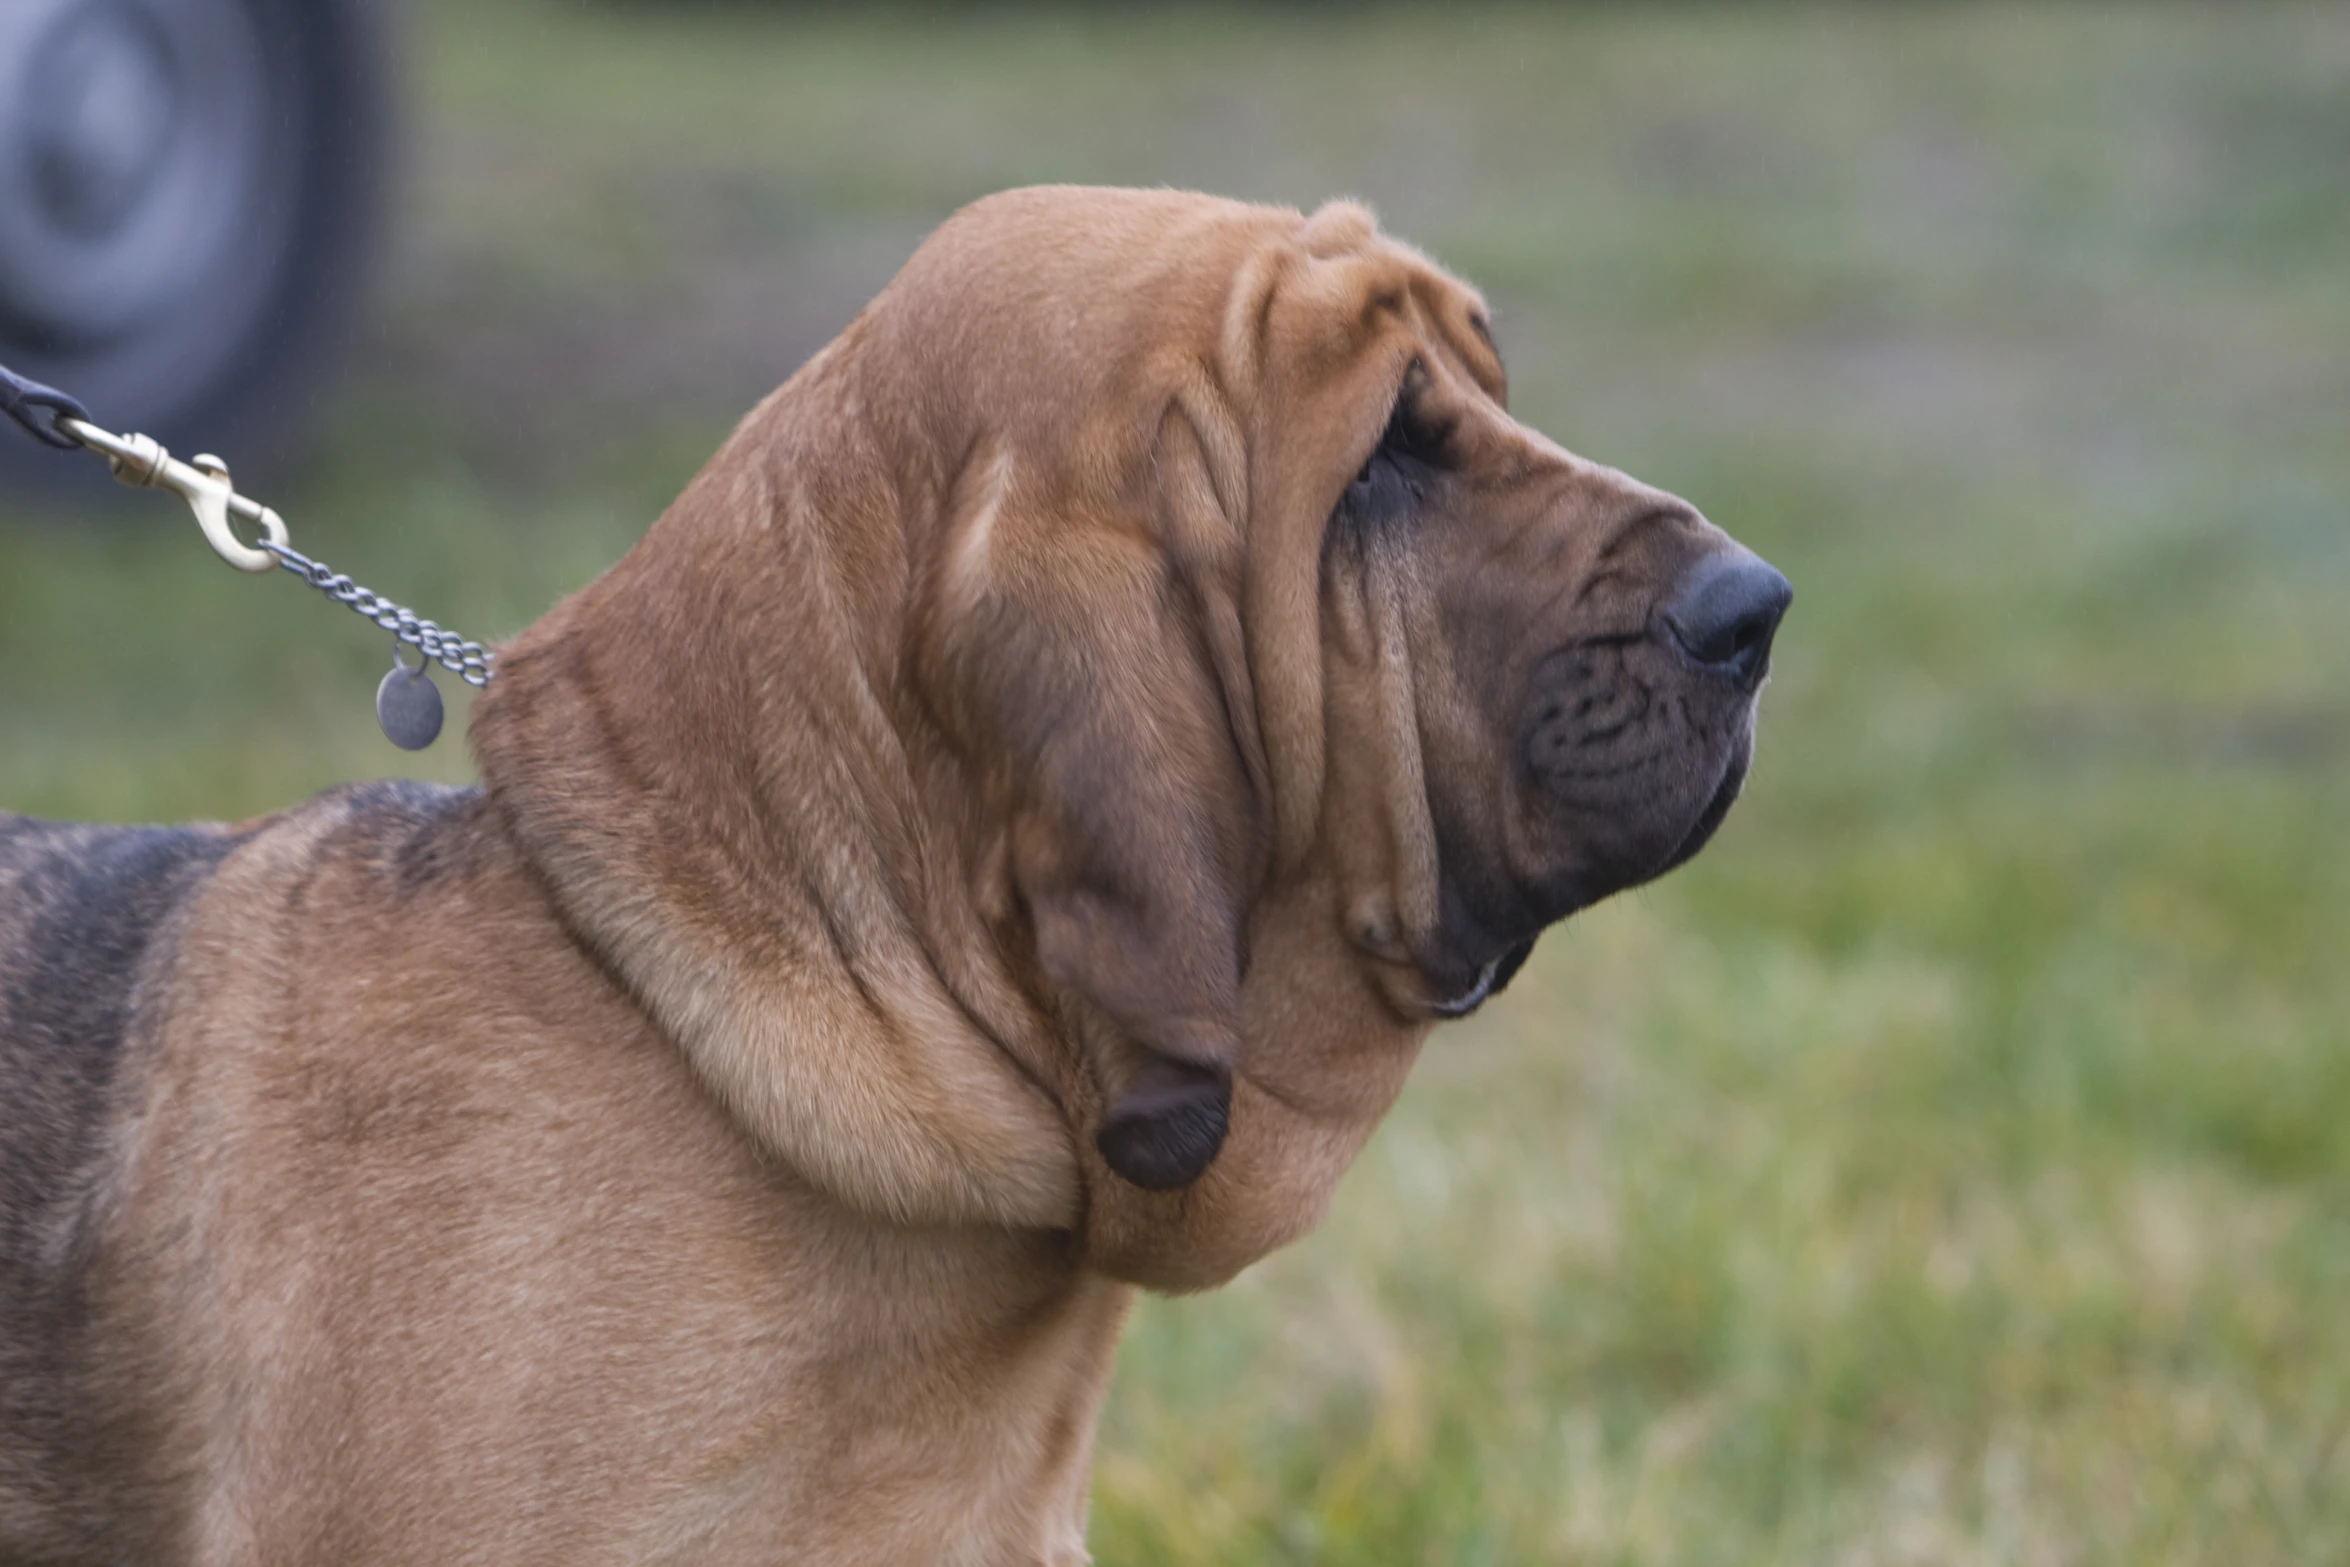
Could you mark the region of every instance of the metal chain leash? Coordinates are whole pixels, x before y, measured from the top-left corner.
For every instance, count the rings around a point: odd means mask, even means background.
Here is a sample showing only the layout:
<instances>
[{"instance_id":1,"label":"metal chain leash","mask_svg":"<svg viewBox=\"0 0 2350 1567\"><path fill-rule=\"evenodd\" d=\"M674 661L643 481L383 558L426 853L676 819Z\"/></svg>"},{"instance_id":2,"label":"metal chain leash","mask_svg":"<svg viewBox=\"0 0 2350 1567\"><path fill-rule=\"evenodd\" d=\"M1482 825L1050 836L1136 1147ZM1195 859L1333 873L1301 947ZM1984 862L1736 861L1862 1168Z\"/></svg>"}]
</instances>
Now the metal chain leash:
<instances>
[{"instance_id":1,"label":"metal chain leash","mask_svg":"<svg viewBox=\"0 0 2350 1567\"><path fill-rule=\"evenodd\" d=\"M278 565L395 637L394 667L378 688L378 720L390 740L406 749L421 749L439 734L441 700L424 671L435 662L478 689L492 679L494 654L477 642L460 637L291 547L284 522L275 511L236 492L222 460L205 453L184 464L146 434L119 435L95 424L78 400L0 366L0 409L37 441L59 449L84 448L104 457L117 481L129 487L167 489L186 499L213 549L238 570L264 572ZM246 545L229 527L232 515L259 529L258 544ZM413 668L400 662L398 646L415 647L420 660Z\"/></svg>"},{"instance_id":2,"label":"metal chain leash","mask_svg":"<svg viewBox=\"0 0 2350 1567\"><path fill-rule=\"evenodd\" d=\"M260 545L274 556L280 566L304 579L308 584L419 650L425 660L439 664L476 689L485 686L491 678L493 654L476 641L463 639L381 595L354 583L352 578L287 546L266 540Z\"/></svg>"}]
</instances>

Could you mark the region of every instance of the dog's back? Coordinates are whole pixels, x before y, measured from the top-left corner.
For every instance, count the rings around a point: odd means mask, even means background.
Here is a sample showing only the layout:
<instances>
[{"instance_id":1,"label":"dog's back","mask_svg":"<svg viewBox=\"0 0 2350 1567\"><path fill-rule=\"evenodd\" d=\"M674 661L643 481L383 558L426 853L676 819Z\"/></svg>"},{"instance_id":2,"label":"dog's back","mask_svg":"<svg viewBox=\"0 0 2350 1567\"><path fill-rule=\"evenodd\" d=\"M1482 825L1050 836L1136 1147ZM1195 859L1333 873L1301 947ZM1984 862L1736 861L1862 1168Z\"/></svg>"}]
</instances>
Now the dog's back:
<instances>
[{"instance_id":1,"label":"dog's back","mask_svg":"<svg viewBox=\"0 0 2350 1567\"><path fill-rule=\"evenodd\" d=\"M212 870L240 839L218 829L123 828L52 824L0 813L0 1561L135 1560L167 1529L155 1443L142 1418L157 1368L141 1364L136 1339L98 1335L103 1260L97 1237L119 1151L118 1129L147 1037L152 995L167 982L177 927Z\"/></svg>"}]
</instances>

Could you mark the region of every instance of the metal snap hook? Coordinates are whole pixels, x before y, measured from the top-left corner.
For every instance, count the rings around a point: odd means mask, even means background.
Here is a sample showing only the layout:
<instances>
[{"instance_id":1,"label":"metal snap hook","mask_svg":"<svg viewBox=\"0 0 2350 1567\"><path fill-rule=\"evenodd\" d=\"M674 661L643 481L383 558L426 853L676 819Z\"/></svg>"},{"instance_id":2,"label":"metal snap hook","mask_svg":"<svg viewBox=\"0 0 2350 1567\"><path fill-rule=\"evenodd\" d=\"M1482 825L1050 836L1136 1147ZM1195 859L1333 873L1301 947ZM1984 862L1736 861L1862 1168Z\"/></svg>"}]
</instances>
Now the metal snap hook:
<instances>
[{"instance_id":1,"label":"metal snap hook","mask_svg":"<svg viewBox=\"0 0 2350 1567\"><path fill-rule=\"evenodd\" d=\"M285 525L274 511L236 493L224 462L213 454L199 454L192 464L178 461L159 442L143 434L117 435L77 418L59 418L58 426L105 455L116 479L127 486L169 489L187 501L209 543L222 558L240 570L255 573L268 571L279 562L269 548L250 547L237 538L228 523L231 512L260 528L266 545L284 547L290 538Z\"/></svg>"}]
</instances>

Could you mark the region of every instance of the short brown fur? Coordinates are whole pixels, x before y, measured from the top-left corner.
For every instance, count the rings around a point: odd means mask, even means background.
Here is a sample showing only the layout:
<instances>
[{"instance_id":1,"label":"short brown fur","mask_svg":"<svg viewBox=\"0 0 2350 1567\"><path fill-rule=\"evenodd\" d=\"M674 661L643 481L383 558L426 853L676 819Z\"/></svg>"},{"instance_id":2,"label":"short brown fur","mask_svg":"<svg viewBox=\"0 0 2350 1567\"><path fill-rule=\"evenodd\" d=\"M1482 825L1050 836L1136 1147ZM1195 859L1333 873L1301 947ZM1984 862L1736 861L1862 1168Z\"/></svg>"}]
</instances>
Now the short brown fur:
<instances>
[{"instance_id":1,"label":"short brown fur","mask_svg":"<svg viewBox=\"0 0 2350 1567\"><path fill-rule=\"evenodd\" d=\"M1184 194L1046 189L995 196L950 220L850 329L755 410L632 553L505 648L473 724L483 791L346 790L266 821L174 881L115 979L130 1009L92 1090L79 1163L15 1192L23 1299L74 1305L73 1344L0 1323L0 1355L50 1356L82 1413L0 1423L0 1561L228 1562L1082 1563L1088 1449L1131 1287L1208 1288L1309 1228L1453 998L1475 1002L1545 923L1692 850L1691 822L1743 774L1752 695L1709 697L1640 638L1675 575L1726 542L1682 503L1564 452L1511 419L1481 300L1343 202L1309 216ZM1528 796L1524 696L1565 646L1589 647L1590 693L1672 692L1583 743L1545 708L1552 745L1640 772L1640 795ZM15 996L74 977L28 957L50 904L0 905L0 967ZM1370 475L1401 401L1445 455L1380 490ZM91 854L84 840L29 826L0 837L0 870Z\"/></svg>"}]
</instances>

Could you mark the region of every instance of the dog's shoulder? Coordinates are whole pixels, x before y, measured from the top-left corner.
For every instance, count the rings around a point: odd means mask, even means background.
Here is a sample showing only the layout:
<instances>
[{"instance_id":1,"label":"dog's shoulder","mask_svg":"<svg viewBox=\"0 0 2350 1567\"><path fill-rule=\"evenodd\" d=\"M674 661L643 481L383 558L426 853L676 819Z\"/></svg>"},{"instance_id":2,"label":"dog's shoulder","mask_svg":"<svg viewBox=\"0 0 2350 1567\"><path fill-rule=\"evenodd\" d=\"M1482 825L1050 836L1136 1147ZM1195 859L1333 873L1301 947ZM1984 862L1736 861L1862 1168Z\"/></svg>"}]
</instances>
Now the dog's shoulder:
<instances>
[{"instance_id":1,"label":"dog's shoulder","mask_svg":"<svg viewBox=\"0 0 2350 1567\"><path fill-rule=\"evenodd\" d=\"M107 827L50 823L0 813L0 1559L99 1534L128 1549L145 1549L157 1524L145 1490L118 1450L142 1447L122 1426L135 1402L107 1396L119 1381L93 1361L88 1335L99 1232L117 1140L112 1133L130 1101L144 1011L168 967L172 935L198 891L244 835L222 828Z\"/></svg>"},{"instance_id":2,"label":"dog's shoulder","mask_svg":"<svg viewBox=\"0 0 2350 1567\"><path fill-rule=\"evenodd\" d=\"M0 1143L0 1275L21 1283L29 1265L59 1262L58 1206L79 1207L141 994L157 980L159 938L244 834L215 827L118 827L52 823L0 814L0 1098L8 1133Z\"/></svg>"},{"instance_id":3,"label":"dog's shoulder","mask_svg":"<svg viewBox=\"0 0 2350 1567\"><path fill-rule=\"evenodd\" d=\"M100 1554L142 1560L174 1531L168 1486L139 1459L154 1450L154 1393L134 1334L110 1322L108 1271L119 1264L110 1214L158 1045L187 985L188 944L218 921L196 907L223 877L255 878L223 867L244 850L275 897L257 901L244 889L232 899L238 946L268 943L273 922L297 927L319 913L307 893L321 877L355 876L378 906L393 911L469 875L493 826L480 792L396 781L336 788L288 811L234 826L131 827L48 822L0 812L0 1562L110 1543Z\"/></svg>"}]
</instances>

